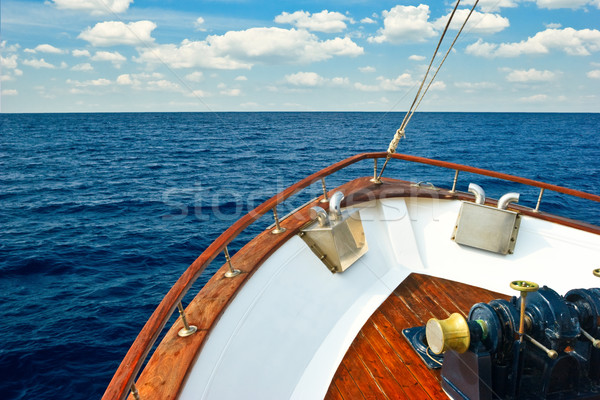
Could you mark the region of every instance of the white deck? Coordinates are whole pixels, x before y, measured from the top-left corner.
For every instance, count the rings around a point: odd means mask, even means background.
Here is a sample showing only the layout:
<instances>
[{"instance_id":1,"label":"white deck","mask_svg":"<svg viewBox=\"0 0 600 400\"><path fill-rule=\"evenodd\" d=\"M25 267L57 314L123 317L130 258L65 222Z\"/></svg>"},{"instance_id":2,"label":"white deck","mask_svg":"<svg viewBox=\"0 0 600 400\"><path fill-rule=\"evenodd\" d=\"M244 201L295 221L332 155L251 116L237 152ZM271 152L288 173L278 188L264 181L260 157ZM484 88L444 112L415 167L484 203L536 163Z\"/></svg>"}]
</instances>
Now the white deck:
<instances>
[{"instance_id":1,"label":"white deck","mask_svg":"<svg viewBox=\"0 0 600 400\"><path fill-rule=\"evenodd\" d=\"M461 202L418 198L400 198L366 203L359 207L370 251L342 274L332 274L296 235L270 257L243 287L214 328L189 376L179 399L234 399L245 398L268 399L312 399L323 398L334 374L347 349L366 320L410 272L419 272L464 282L507 294L515 294L509 287L509 282L516 279L530 280L550 287L562 294L573 288L600 287L600 280L593 277L592 270L600 266L600 236L523 216L514 254L505 256L458 245L450 239Z\"/></svg>"}]
</instances>

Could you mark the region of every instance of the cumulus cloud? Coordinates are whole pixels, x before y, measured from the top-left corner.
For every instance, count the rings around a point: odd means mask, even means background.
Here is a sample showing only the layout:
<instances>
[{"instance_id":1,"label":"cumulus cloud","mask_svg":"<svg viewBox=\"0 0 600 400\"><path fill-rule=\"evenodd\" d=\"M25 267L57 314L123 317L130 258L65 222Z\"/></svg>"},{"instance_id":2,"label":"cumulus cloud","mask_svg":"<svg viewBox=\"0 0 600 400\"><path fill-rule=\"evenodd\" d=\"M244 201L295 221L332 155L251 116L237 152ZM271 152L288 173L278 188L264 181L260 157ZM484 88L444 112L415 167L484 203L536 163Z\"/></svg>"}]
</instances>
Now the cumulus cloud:
<instances>
[{"instance_id":1,"label":"cumulus cloud","mask_svg":"<svg viewBox=\"0 0 600 400\"><path fill-rule=\"evenodd\" d=\"M133 0L51 0L49 3L60 9L80 11L89 13L93 15L97 15L126 12Z\"/></svg>"},{"instance_id":2,"label":"cumulus cloud","mask_svg":"<svg viewBox=\"0 0 600 400\"><path fill-rule=\"evenodd\" d=\"M426 57L425 56L417 55L412 55L408 57L409 60L414 61L422 61L426 59Z\"/></svg>"},{"instance_id":3,"label":"cumulus cloud","mask_svg":"<svg viewBox=\"0 0 600 400\"><path fill-rule=\"evenodd\" d=\"M506 28L510 25L508 19L497 14L485 13L474 11L465 27L469 32L476 33L490 34L499 32ZM449 28L455 30L459 30L471 10L462 9L456 11ZM432 24L439 30L443 30L450 16L450 12L449 14L438 19Z\"/></svg>"},{"instance_id":4,"label":"cumulus cloud","mask_svg":"<svg viewBox=\"0 0 600 400\"><path fill-rule=\"evenodd\" d=\"M593 52L600 50L600 31L590 29L576 30L572 28L567 28L563 29L546 29L545 31L539 32L534 36L520 42L496 44L484 42L480 39L466 48L466 52L473 55L492 58L495 57L515 57L526 54L547 54L554 50L560 50L570 55L585 56L589 55Z\"/></svg>"},{"instance_id":5,"label":"cumulus cloud","mask_svg":"<svg viewBox=\"0 0 600 400\"><path fill-rule=\"evenodd\" d=\"M82 50L76 49L72 51L72 55L75 57L90 57L90 52L87 50Z\"/></svg>"},{"instance_id":6,"label":"cumulus cloud","mask_svg":"<svg viewBox=\"0 0 600 400\"><path fill-rule=\"evenodd\" d=\"M73 85L80 88L83 87L94 86L92 87L103 86L107 86L113 83L109 80L104 78L100 78L98 79L91 80L85 81L80 81L68 79L67 80L66 82L71 85Z\"/></svg>"},{"instance_id":7,"label":"cumulus cloud","mask_svg":"<svg viewBox=\"0 0 600 400\"><path fill-rule=\"evenodd\" d=\"M600 70L593 70L591 71L590 71L586 74L588 78L593 79L600 79Z\"/></svg>"},{"instance_id":8,"label":"cumulus cloud","mask_svg":"<svg viewBox=\"0 0 600 400\"><path fill-rule=\"evenodd\" d=\"M185 77L188 81L195 82L202 82L204 78L203 73L200 71L195 71L191 73L186 75Z\"/></svg>"},{"instance_id":9,"label":"cumulus cloud","mask_svg":"<svg viewBox=\"0 0 600 400\"><path fill-rule=\"evenodd\" d=\"M286 82L293 85L298 86L314 87L323 85L327 80L314 72L299 72L297 73L285 76Z\"/></svg>"},{"instance_id":10,"label":"cumulus cloud","mask_svg":"<svg viewBox=\"0 0 600 400\"><path fill-rule=\"evenodd\" d=\"M9 69L13 69L17 68L18 64L17 61L17 57L16 53L5 57L0 55L0 66L1 66L3 70L4 68Z\"/></svg>"},{"instance_id":11,"label":"cumulus cloud","mask_svg":"<svg viewBox=\"0 0 600 400\"><path fill-rule=\"evenodd\" d=\"M24 59L23 64L37 69L44 68L50 69L54 69L57 67L47 62L42 58L40 59L33 59L25 60Z\"/></svg>"},{"instance_id":12,"label":"cumulus cloud","mask_svg":"<svg viewBox=\"0 0 600 400\"><path fill-rule=\"evenodd\" d=\"M104 47L116 45L131 45L133 46L151 43L155 40L151 36L152 31L156 28L156 24L150 21L144 20L126 24L120 21L109 21L98 23L92 28L89 27L84 31L79 34L78 38L85 40L94 46Z\"/></svg>"},{"instance_id":13,"label":"cumulus cloud","mask_svg":"<svg viewBox=\"0 0 600 400\"><path fill-rule=\"evenodd\" d=\"M354 86L357 90L369 92L382 91L397 91L413 86L416 82L409 73L404 73L393 79L386 78L381 76L377 78L378 84L374 85L368 85L360 83L355 83Z\"/></svg>"},{"instance_id":14,"label":"cumulus cloud","mask_svg":"<svg viewBox=\"0 0 600 400\"><path fill-rule=\"evenodd\" d=\"M364 67L360 67L359 70L360 72L367 73L375 72L377 70L374 67L370 66L366 66Z\"/></svg>"},{"instance_id":15,"label":"cumulus cloud","mask_svg":"<svg viewBox=\"0 0 600 400\"><path fill-rule=\"evenodd\" d=\"M195 41L185 40L178 46L173 44L159 45L152 48L142 48L138 49L140 56L135 60L142 63L165 63L174 68L191 68L196 67L222 69L249 69L256 63L280 64L291 63L308 63L326 60L336 56L357 56L363 54L364 50L349 38L338 38L322 41L306 30L272 28L253 28L242 31L231 31L219 36L215 35L208 36L205 41Z\"/></svg>"},{"instance_id":16,"label":"cumulus cloud","mask_svg":"<svg viewBox=\"0 0 600 400\"><path fill-rule=\"evenodd\" d=\"M285 81L289 84L294 86L305 87L334 86L345 86L350 84L349 79L344 77L325 78L313 72L298 72L298 73L287 75L285 77Z\"/></svg>"},{"instance_id":17,"label":"cumulus cloud","mask_svg":"<svg viewBox=\"0 0 600 400\"><path fill-rule=\"evenodd\" d=\"M93 67L88 63L82 63L76 65L71 68L74 71L92 71L93 69Z\"/></svg>"},{"instance_id":18,"label":"cumulus cloud","mask_svg":"<svg viewBox=\"0 0 600 400\"><path fill-rule=\"evenodd\" d=\"M246 81L249 79L246 76L242 75L238 76L233 80L238 81Z\"/></svg>"},{"instance_id":19,"label":"cumulus cloud","mask_svg":"<svg viewBox=\"0 0 600 400\"><path fill-rule=\"evenodd\" d=\"M49 44L41 44L32 49L26 49L23 51L30 53L37 53L60 54L64 54L66 51L60 49L53 46Z\"/></svg>"},{"instance_id":20,"label":"cumulus cloud","mask_svg":"<svg viewBox=\"0 0 600 400\"><path fill-rule=\"evenodd\" d=\"M194 25L196 30L199 31L206 31L206 30L203 25L204 25L205 20L203 19L205 18L199 17L195 20Z\"/></svg>"},{"instance_id":21,"label":"cumulus cloud","mask_svg":"<svg viewBox=\"0 0 600 400\"><path fill-rule=\"evenodd\" d=\"M127 59L124 56L117 52L99 51L98 51L90 58L94 61L109 61L115 64L119 64L119 65Z\"/></svg>"},{"instance_id":22,"label":"cumulus cloud","mask_svg":"<svg viewBox=\"0 0 600 400\"><path fill-rule=\"evenodd\" d=\"M553 80L556 76L556 74L547 70L541 71L532 68L528 70L510 70L506 77L507 81L512 82L542 82L549 81Z\"/></svg>"},{"instance_id":23,"label":"cumulus cloud","mask_svg":"<svg viewBox=\"0 0 600 400\"><path fill-rule=\"evenodd\" d=\"M322 12L312 14L304 11L298 11L291 13L284 12L275 18L275 23L290 24L297 28L320 32L331 33L341 32L347 28L345 21L350 19L346 16L338 12L331 12L327 10L320 11Z\"/></svg>"},{"instance_id":24,"label":"cumulus cloud","mask_svg":"<svg viewBox=\"0 0 600 400\"><path fill-rule=\"evenodd\" d=\"M220 94L225 96L234 97L238 96L241 94L241 90L239 89L225 89L220 91Z\"/></svg>"},{"instance_id":25,"label":"cumulus cloud","mask_svg":"<svg viewBox=\"0 0 600 400\"><path fill-rule=\"evenodd\" d=\"M547 101L549 99L548 95L544 94L537 94L530 96L526 97L522 97L518 99L520 102L531 103L539 103Z\"/></svg>"},{"instance_id":26,"label":"cumulus cloud","mask_svg":"<svg viewBox=\"0 0 600 400\"><path fill-rule=\"evenodd\" d=\"M374 19L367 17L360 20L360 22L364 24L374 24L377 22Z\"/></svg>"},{"instance_id":27,"label":"cumulus cloud","mask_svg":"<svg viewBox=\"0 0 600 400\"><path fill-rule=\"evenodd\" d=\"M386 42L397 43L417 41L423 41L430 37L436 36L437 34L432 24L428 21L430 12L429 7L422 4L417 7L411 6L396 6L388 11L383 11L382 15L384 19L384 27L378 30L378 36L369 37L369 42L381 43Z\"/></svg>"}]
</instances>

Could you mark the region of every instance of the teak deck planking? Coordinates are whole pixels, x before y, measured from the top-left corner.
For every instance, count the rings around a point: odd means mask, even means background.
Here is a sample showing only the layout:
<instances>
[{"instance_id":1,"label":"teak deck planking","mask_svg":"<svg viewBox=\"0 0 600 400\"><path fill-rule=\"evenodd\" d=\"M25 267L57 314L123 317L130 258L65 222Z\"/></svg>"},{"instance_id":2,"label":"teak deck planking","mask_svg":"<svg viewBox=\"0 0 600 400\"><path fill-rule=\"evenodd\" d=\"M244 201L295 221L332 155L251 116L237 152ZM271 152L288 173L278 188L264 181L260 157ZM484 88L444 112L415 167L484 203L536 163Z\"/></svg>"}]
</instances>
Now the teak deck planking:
<instances>
[{"instance_id":1,"label":"teak deck planking","mask_svg":"<svg viewBox=\"0 0 600 400\"><path fill-rule=\"evenodd\" d=\"M429 369L416 353L402 334L403 329L424 325L432 317L443 319L455 312L459 312L466 316L474 303L486 302L507 296L480 288L436 277L413 273L407 277L369 319L359 332L343 359L333 378L325 398L327 400L342 399L346 400L363 399L442 399L447 397L441 388L440 369Z\"/></svg>"}]
</instances>

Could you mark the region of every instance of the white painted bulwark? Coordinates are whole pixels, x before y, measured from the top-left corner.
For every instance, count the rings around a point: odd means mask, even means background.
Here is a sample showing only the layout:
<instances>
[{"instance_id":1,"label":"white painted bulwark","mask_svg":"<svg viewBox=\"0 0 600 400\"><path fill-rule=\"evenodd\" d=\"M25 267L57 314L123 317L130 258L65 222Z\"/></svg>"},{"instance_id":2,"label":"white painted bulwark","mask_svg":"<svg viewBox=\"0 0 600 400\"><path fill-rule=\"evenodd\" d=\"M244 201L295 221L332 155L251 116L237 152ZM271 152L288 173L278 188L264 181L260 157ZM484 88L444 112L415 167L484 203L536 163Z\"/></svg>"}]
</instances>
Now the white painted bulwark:
<instances>
[{"instance_id":1,"label":"white painted bulwark","mask_svg":"<svg viewBox=\"0 0 600 400\"><path fill-rule=\"evenodd\" d=\"M461 202L419 198L400 198L364 203L359 207L369 251L344 273L332 274L296 235L275 252L254 274L235 297L209 336L184 386L180 399L310 399L323 398L343 356L363 324L406 276L414 271L451 279L510 294L509 282L518 279L535 281L541 285L547 285L562 293L577 287L599 287L591 271L600 264L600 236L523 216L514 254L501 255L460 245L450 240Z\"/></svg>"}]
</instances>

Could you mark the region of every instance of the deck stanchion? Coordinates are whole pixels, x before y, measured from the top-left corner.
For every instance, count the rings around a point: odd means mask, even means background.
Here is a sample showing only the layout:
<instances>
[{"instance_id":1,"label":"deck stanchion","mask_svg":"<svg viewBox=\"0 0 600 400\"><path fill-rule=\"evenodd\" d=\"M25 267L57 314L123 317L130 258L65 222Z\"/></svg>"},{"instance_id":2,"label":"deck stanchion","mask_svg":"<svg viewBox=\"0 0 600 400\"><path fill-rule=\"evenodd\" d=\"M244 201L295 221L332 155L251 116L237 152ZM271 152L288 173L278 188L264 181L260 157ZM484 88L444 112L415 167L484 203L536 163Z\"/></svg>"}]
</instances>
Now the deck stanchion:
<instances>
[{"instance_id":1,"label":"deck stanchion","mask_svg":"<svg viewBox=\"0 0 600 400\"><path fill-rule=\"evenodd\" d=\"M131 393L135 400L140 400L139 392L138 391L135 385L135 383L132 383L131 386L130 391L131 389Z\"/></svg>"},{"instance_id":2,"label":"deck stanchion","mask_svg":"<svg viewBox=\"0 0 600 400\"><path fill-rule=\"evenodd\" d=\"M321 181L323 193L323 199L320 200L321 203L328 203L329 201L325 182L325 178L321 178Z\"/></svg>"},{"instance_id":3,"label":"deck stanchion","mask_svg":"<svg viewBox=\"0 0 600 400\"><path fill-rule=\"evenodd\" d=\"M544 193L545 189L543 188L541 188L537 203L535 209L533 211L535 212L539 212L539 208L541 203L542 197Z\"/></svg>"},{"instance_id":4,"label":"deck stanchion","mask_svg":"<svg viewBox=\"0 0 600 400\"><path fill-rule=\"evenodd\" d=\"M275 228L272 232L272 234L277 234L282 233L286 231L286 228L281 227L280 224L279 218L277 212L277 206L273 207L273 211L275 223Z\"/></svg>"},{"instance_id":5,"label":"deck stanchion","mask_svg":"<svg viewBox=\"0 0 600 400\"><path fill-rule=\"evenodd\" d=\"M191 335L197 331L197 327L192 325L190 326L187 321L182 304L180 301L177 306L180 315L184 326L185 327L178 331L178 336L182 337L186 337Z\"/></svg>"},{"instance_id":6,"label":"deck stanchion","mask_svg":"<svg viewBox=\"0 0 600 400\"><path fill-rule=\"evenodd\" d=\"M381 179L377 176L378 167L378 163L377 158L374 158L374 172L373 177L370 181L373 183L377 184L381 184L382 183Z\"/></svg>"},{"instance_id":7,"label":"deck stanchion","mask_svg":"<svg viewBox=\"0 0 600 400\"><path fill-rule=\"evenodd\" d=\"M459 173L459 170L455 170L455 174L454 176L452 188L450 192L451 193L456 193L456 186Z\"/></svg>"},{"instance_id":8,"label":"deck stanchion","mask_svg":"<svg viewBox=\"0 0 600 400\"><path fill-rule=\"evenodd\" d=\"M225 246L224 251L225 257L229 267L229 271L225 272L225 277L230 278L234 277L240 274L242 272L239 270L234 268L231 261L227 246Z\"/></svg>"}]
</instances>

